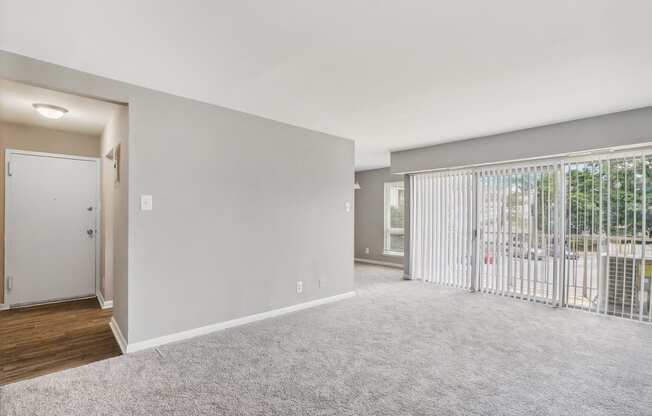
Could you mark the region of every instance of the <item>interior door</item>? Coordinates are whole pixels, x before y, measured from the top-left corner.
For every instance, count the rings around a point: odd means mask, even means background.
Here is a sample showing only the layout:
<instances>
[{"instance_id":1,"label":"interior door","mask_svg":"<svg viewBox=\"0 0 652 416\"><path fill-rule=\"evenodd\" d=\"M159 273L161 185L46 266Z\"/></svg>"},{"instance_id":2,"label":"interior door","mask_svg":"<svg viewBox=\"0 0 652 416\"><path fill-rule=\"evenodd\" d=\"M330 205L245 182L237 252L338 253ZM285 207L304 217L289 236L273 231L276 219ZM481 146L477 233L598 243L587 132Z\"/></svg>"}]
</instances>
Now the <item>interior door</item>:
<instances>
[{"instance_id":1,"label":"interior door","mask_svg":"<svg viewBox=\"0 0 652 416\"><path fill-rule=\"evenodd\" d=\"M6 294L10 306L89 296L95 295L96 257L96 229L98 198L98 159L6 150L5 257Z\"/></svg>"}]
</instances>

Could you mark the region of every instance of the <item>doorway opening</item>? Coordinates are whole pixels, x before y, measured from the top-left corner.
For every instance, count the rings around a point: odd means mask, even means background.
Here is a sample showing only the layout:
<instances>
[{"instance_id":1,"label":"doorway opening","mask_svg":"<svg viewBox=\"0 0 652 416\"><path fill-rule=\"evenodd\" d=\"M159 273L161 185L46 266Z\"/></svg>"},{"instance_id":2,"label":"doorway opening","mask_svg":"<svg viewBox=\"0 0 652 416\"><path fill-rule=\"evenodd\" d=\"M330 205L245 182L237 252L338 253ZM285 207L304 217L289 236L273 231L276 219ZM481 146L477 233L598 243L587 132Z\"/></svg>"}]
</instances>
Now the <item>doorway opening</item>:
<instances>
[{"instance_id":1,"label":"doorway opening","mask_svg":"<svg viewBox=\"0 0 652 416\"><path fill-rule=\"evenodd\" d=\"M115 255L117 216L127 213L120 199L120 144L128 135L128 111L125 105L55 91L7 80L0 80L0 162L3 169L0 191L0 232L3 236L0 247L0 385L118 355L120 351L109 325L114 305L114 263L127 260Z\"/></svg>"}]
</instances>

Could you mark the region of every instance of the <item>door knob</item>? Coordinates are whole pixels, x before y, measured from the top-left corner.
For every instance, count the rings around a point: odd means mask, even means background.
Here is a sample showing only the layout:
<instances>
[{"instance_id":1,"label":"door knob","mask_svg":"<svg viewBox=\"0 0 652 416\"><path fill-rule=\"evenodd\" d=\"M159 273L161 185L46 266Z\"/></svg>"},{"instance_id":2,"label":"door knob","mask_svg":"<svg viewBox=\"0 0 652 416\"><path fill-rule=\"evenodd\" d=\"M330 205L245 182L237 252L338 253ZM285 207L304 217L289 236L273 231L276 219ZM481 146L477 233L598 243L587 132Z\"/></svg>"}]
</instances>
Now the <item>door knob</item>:
<instances>
[{"instance_id":1,"label":"door knob","mask_svg":"<svg viewBox=\"0 0 652 416\"><path fill-rule=\"evenodd\" d=\"M86 231L89 237L92 237L94 233L94 230L92 229L87 229L87 231Z\"/></svg>"}]
</instances>

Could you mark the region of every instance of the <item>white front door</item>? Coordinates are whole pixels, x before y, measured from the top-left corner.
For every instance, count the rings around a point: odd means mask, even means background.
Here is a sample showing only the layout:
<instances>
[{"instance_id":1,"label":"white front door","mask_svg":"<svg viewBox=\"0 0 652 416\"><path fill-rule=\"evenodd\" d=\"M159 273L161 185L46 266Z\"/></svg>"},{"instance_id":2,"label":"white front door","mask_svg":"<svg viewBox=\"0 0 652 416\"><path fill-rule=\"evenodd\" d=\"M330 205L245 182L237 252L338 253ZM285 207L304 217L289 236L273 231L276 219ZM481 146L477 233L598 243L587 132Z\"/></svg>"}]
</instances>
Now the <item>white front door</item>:
<instances>
[{"instance_id":1,"label":"white front door","mask_svg":"<svg viewBox=\"0 0 652 416\"><path fill-rule=\"evenodd\" d=\"M6 150L5 255L6 299L11 306L95 295L97 220L99 194L98 177L99 160L91 158Z\"/></svg>"}]
</instances>

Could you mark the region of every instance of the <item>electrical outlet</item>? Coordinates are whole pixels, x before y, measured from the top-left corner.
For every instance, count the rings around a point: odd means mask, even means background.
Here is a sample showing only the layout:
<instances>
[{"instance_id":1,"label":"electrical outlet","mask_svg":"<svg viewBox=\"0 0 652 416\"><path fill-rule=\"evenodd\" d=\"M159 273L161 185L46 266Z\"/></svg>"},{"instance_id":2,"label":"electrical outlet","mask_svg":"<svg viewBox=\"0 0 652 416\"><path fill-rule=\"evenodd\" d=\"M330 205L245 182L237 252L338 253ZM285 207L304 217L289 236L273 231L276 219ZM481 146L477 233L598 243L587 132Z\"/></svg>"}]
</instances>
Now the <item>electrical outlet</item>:
<instances>
[{"instance_id":1,"label":"electrical outlet","mask_svg":"<svg viewBox=\"0 0 652 416\"><path fill-rule=\"evenodd\" d=\"M370 253L370 249L369 248L365 248L365 254L369 254Z\"/></svg>"},{"instance_id":2,"label":"electrical outlet","mask_svg":"<svg viewBox=\"0 0 652 416\"><path fill-rule=\"evenodd\" d=\"M303 284L302 281L297 281L296 288L297 293L302 293L303 288Z\"/></svg>"},{"instance_id":3,"label":"electrical outlet","mask_svg":"<svg viewBox=\"0 0 652 416\"><path fill-rule=\"evenodd\" d=\"M318 279L318 288L321 288L321 279Z\"/></svg>"}]
</instances>

